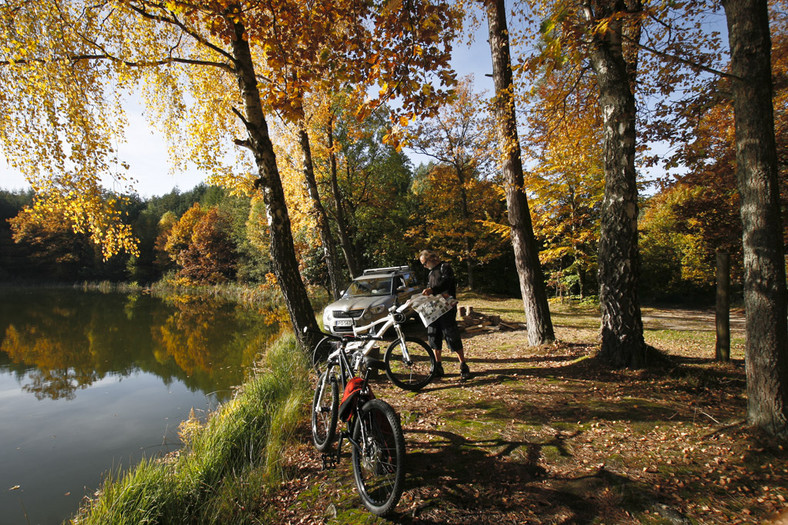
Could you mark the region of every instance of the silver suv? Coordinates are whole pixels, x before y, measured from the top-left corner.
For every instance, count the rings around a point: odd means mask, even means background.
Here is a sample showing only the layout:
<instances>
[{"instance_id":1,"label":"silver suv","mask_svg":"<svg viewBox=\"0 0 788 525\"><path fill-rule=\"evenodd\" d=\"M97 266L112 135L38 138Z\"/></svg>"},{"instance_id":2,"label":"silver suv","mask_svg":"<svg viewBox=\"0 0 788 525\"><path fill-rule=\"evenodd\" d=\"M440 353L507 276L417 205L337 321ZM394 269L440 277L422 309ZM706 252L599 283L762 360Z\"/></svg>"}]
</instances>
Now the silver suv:
<instances>
[{"instance_id":1,"label":"silver suv","mask_svg":"<svg viewBox=\"0 0 788 525\"><path fill-rule=\"evenodd\" d=\"M402 304L412 296L422 290L409 266L366 269L361 276L355 278L339 300L328 305L323 312L323 324L325 329L335 334L339 334L352 332L353 325L360 326L368 324L386 315L387 310L393 305Z\"/></svg>"}]
</instances>

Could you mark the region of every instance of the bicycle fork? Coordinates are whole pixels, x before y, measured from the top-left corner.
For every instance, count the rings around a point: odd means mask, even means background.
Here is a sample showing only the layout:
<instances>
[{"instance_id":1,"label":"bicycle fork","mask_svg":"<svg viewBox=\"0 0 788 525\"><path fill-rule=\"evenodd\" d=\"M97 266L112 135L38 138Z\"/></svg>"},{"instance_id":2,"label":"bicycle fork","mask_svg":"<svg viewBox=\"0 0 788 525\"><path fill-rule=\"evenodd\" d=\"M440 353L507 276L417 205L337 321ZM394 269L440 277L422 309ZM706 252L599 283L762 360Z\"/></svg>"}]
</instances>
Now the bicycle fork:
<instances>
[{"instance_id":1,"label":"bicycle fork","mask_svg":"<svg viewBox=\"0 0 788 525\"><path fill-rule=\"evenodd\" d=\"M398 324L395 324L395 330L399 339L402 352L402 359L404 363L408 366L412 366L412 361L409 355L408 351L405 337L401 328Z\"/></svg>"}]
</instances>

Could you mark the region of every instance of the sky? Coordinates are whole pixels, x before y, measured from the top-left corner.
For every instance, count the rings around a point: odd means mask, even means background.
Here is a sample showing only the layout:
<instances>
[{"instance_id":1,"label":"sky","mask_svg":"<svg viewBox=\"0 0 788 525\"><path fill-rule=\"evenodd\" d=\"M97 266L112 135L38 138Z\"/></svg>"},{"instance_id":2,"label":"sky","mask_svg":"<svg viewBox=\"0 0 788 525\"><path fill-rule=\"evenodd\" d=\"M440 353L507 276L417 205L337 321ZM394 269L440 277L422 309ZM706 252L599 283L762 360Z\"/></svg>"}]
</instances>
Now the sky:
<instances>
[{"instance_id":1,"label":"sky","mask_svg":"<svg viewBox=\"0 0 788 525\"><path fill-rule=\"evenodd\" d=\"M166 194L177 187L181 191L187 191L205 180L206 174L193 169L183 172L171 173L167 150L168 145L164 135L147 123L139 105L133 104L137 109L129 110L127 115L129 124L126 135L126 142L118 145L120 159L130 165L128 174L136 180L135 188L138 194L144 198ZM491 94L493 90L492 80L489 76L492 72L492 64L486 34L486 25L477 31L474 43L471 47L459 43L455 45L452 63L460 78L473 73L475 80L475 86L478 91L486 90ZM24 190L30 187L22 175L9 167L4 157L0 153L0 189L9 190ZM406 151L416 167L429 159ZM109 190L121 190L122 188L109 186Z\"/></svg>"}]
</instances>

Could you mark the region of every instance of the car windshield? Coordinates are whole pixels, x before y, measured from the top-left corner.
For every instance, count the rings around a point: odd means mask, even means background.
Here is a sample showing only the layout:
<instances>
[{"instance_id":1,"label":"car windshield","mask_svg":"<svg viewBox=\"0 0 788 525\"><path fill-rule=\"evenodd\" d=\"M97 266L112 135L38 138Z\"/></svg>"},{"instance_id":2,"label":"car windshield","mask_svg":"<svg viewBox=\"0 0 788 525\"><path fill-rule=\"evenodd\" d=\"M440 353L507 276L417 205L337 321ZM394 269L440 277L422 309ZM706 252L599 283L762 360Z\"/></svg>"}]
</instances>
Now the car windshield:
<instances>
[{"instance_id":1,"label":"car windshield","mask_svg":"<svg viewBox=\"0 0 788 525\"><path fill-rule=\"evenodd\" d=\"M380 278L369 278L354 280L350 285L345 294L346 297L363 296L392 295L392 279L389 277L382 277Z\"/></svg>"}]
</instances>

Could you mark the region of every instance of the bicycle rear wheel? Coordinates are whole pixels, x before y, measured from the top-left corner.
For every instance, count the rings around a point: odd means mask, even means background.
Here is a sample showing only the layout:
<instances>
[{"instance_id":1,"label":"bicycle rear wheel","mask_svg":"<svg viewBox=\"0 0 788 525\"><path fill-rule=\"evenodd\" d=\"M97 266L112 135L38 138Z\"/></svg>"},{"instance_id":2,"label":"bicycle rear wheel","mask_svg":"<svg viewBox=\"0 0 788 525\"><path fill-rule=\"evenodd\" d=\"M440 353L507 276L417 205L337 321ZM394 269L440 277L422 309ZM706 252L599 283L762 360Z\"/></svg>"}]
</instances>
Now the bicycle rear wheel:
<instances>
[{"instance_id":1,"label":"bicycle rear wheel","mask_svg":"<svg viewBox=\"0 0 788 525\"><path fill-rule=\"evenodd\" d=\"M320 374L313 399L311 415L311 425L313 442L318 451L324 452L330 448L335 438L337 422L339 401L339 386L332 366Z\"/></svg>"},{"instance_id":2,"label":"bicycle rear wheel","mask_svg":"<svg viewBox=\"0 0 788 525\"><path fill-rule=\"evenodd\" d=\"M398 416L391 406L379 399L374 399L365 403L359 410L353 430L353 442L359 446L353 446L352 455L355 482L363 503L370 512L379 516L384 516L392 512L400 499L403 489L405 470L405 442Z\"/></svg>"},{"instance_id":3,"label":"bicycle rear wheel","mask_svg":"<svg viewBox=\"0 0 788 525\"><path fill-rule=\"evenodd\" d=\"M435 370L435 357L433 351L423 340L408 336L405 340L406 348L403 348L402 341L398 339L392 342L387 349L384 359L386 367L386 374L395 385L405 390L416 391L424 387L432 380Z\"/></svg>"}]
</instances>

